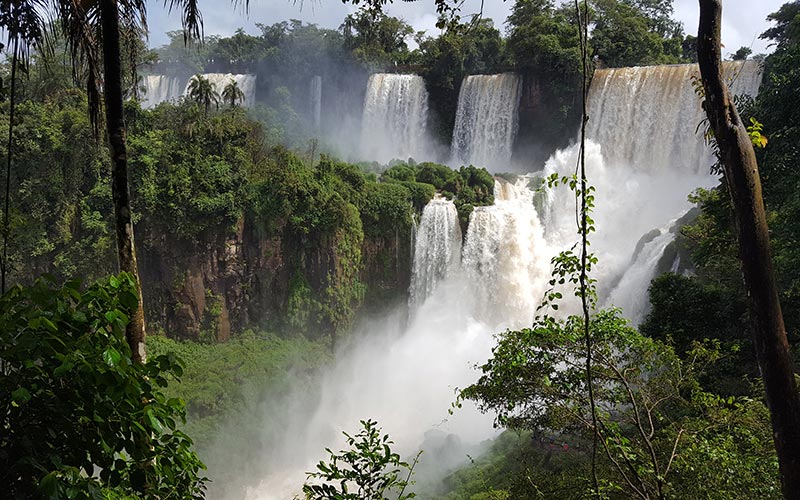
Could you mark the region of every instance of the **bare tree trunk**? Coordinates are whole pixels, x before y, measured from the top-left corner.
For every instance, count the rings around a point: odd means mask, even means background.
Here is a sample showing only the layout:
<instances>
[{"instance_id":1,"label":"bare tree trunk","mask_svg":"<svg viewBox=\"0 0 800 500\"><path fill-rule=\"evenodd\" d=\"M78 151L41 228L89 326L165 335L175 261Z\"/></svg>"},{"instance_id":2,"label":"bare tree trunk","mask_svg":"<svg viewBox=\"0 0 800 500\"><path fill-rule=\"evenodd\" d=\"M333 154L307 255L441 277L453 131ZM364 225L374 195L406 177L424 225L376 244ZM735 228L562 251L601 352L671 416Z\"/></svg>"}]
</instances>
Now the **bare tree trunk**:
<instances>
[{"instance_id":1,"label":"bare tree trunk","mask_svg":"<svg viewBox=\"0 0 800 500\"><path fill-rule=\"evenodd\" d=\"M700 17L698 39L698 57L705 93L704 107L720 151L725 177L734 206L744 281L751 301L754 342L759 366L764 382L768 406L770 410L773 435L780 466L783 494L786 499L800 499L800 401L794 376L794 368L788 345L771 259L768 232L756 159L751 140L738 114L722 75L720 57L721 0L700 0Z\"/></svg>"},{"instance_id":2,"label":"bare tree trunk","mask_svg":"<svg viewBox=\"0 0 800 500\"><path fill-rule=\"evenodd\" d=\"M140 363L145 362L145 328L141 288L135 251L133 226L131 218L130 197L128 179L126 140L126 130L124 121L119 20L119 14L116 0L101 0L100 10L102 19L104 76L103 85L107 131L112 160L112 188L119 269L130 274L135 278L138 288L139 304L137 309L133 314L127 327L126 338L131 348L133 361Z\"/></svg>"}]
</instances>

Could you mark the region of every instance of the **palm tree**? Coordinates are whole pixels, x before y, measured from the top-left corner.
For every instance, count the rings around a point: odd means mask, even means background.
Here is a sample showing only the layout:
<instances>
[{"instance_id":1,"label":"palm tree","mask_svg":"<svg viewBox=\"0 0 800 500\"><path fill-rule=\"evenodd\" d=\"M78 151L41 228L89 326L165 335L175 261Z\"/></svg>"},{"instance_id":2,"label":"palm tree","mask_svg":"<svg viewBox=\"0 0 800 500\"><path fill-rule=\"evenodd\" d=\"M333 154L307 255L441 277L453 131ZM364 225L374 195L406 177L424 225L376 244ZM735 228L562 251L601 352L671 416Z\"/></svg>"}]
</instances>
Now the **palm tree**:
<instances>
[{"instance_id":1,"label":"palm tree","mask_svg":"<svg viewBox=\"0 0 800 500\"><path fill-rule=\"evenodd\" d=\"M224 88L222 94L222 101L230 105L230 107L235 107L238 103L242 103L245 99L245 95L235 80L231 80Z\"/></svg>"},{"instance_id":2,"label":"palm tree","mask_svg":"<svg viewBox=\"0 0 800 500\"><path fill-rule=\"evenodd\" d=\"M114 220L120 270L131 274L140 286L132 226L127 166L127 151L123 110L122 42L142 38L146 33L146 0L16 0L11 2L0 2L0 29L7 31L12 44L16 39L24 45L14 50L27 55L31 42L36 40L34 34L42 32L47 22L41 17L46 11L61 28L72 56L73 64L85 74L90 116L96 132L99 132L101 104L104 104L106 129L112 161L112 192L114 207ZM163 0L169 11L181 10L185 43L202 38L202 19L197 0ZM141 289L139 285L138 307L127 327L126 336L131 349L133 362L145 362L144 342L145 330ZM234 5L242 3L247 9L250 0L231 0ZM6 178L10 177L10 154ZM129 58L137 57L135 52L128 51ZM2 270L4 275L6 263L2 258Z\"/></svg>"},{"instance_id":3,"label":"palm tree","mask_svg":"<svg viewBox=\"0 0 800 500\"><path fill-rule=\"evenodd\" d=\"M199 74L195 74L191 79L187 89L189 98L204 107L205 113L207 116L211 104L218 106L220 100L220 96L213 84L206 78Z\"/></svg>"}]
</instances>

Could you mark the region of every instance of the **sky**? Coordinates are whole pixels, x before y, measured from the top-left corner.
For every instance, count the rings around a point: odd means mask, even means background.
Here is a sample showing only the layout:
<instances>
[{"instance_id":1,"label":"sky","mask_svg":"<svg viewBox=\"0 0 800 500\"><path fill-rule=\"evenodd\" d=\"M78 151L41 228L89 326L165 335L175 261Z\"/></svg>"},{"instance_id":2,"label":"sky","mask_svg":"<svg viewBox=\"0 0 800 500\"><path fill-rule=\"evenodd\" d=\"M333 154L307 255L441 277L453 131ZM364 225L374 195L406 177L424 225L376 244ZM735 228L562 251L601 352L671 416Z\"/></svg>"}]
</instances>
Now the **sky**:
<instances>
[{"instance_id":1,"label":"sky","mask_svg":"<svg viewBox=\"0 0 800 500\"><path fill-rule=\"evenodd\" d=\"M345 16L357 8L337 0L251 0L248 14L240 8L233 8L230 0L200 0L206 35L229 36L240 26L250 33L257 34L256 23L269 24L289 19L298 19L327 28L338 28ZM765 20L768 14L776 11L787 0L723 0L723 28L722 32L723 56L734 52L741 46L750 47L754 54L770 51L766 41L757 38L771 25ZM431 36L437 34L434 0L401 1L396 0L385 8L389 14L403 19L414 27L416 31L426 30ZM178 12L168 13L162 0L147 0L150 31L150 45L157 48L168 41L165 32L180 29L180 16ZM674 0L674 18L682 22L687 33L696 33L699 13L698 0ZM483 15L492 19L505 32L504 24L514 0L484 0ZM479 12L482 0L465 0L461 13L470 14Z\"/></svg>"}]
</instances>

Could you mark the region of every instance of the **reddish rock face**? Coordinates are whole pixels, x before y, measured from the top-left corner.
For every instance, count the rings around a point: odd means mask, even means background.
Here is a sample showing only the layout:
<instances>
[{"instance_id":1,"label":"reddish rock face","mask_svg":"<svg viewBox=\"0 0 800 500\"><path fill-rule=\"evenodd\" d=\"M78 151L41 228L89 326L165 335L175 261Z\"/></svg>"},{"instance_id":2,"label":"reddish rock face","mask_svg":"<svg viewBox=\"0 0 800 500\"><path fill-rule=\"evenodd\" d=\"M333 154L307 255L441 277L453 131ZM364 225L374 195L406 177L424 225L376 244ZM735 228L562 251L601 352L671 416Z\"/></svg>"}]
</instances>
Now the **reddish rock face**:
<instances>
[{"instance_id":1,"label":"reddish rock face","mask_svg":"<svg viewBox=\"0 0 800 500\"><path fill-rule=\"evenodd\" d=\"M195 242L189 243L142 225L139 240L144 298L148 324L163 328L167 335L180 338L227 341L233 333L249 326L283 328L289 306L293 278L300 275L310 289L310 296L322 299L330 295L328 288L339 286L357 278L366 289L363 304L351 304L354 313L364 306L372 310L391 302L406 300L409 283L411 255L410 235L401 232L383 237L367 237L361 243L360 267L354 272L344 268L336 249L336 234L318 238L312 242L310 236L301 237L281 231L276 234L261 234L252 223L243 219L227 234L204 234ZM309 336L319 336L329 334L340 325L317 318L315 325L309 325ZM315 321L312 314L308 321Z\"/></svg>"}]
</instances>

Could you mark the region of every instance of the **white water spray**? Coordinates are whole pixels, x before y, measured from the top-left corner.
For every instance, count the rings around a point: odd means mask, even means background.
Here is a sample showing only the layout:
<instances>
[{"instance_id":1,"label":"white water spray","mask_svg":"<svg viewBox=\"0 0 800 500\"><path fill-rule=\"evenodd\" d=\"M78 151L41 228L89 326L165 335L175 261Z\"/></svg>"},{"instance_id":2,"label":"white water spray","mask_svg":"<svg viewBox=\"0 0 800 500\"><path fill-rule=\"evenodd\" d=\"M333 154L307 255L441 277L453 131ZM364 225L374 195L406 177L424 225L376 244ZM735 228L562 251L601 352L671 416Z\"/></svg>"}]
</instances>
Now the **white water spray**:
<instances>
[{"instance_id":1,"label":"white water spray","mask_svg":"<svg viewBox=\"0 0 800 500\"><path fill-rule=\"evenodd\" d=\"M142 77L142 85L144 88L144 94L141 100L141 106L144 108L151 108L162 102L171 101L175 102L182 96L186 86L186 79L174 76L160 75L147 75Z\"/></svg>"},{"instance_id":2,"label":"white water spray","mask_svg":"<svg viewBox=\"0 0 800 500\"><path fill-rule=\"evenodd\" d=\"M531 201L533 194L522 181L517 185L503 184L496 186L497 204L473 213L460 265L456 210L450 201L438 199L429 202L419 226L413 280L418 290L426 290L427 296L418 295L406 329L396 315L364 325L356 334L353 344L343 349L336 364L324 378L319 405L310 421L303 423L276 463L283 464L283 470L269 472L259 486L250 490L248 498L254 500L289 498L304 481L304 471L312 470L316 461L324 457L324 447L341 447L341 430L357 430L359 419L374 418L397 444L397 449L406 457L425 447L419 467L420 475L437 468L446 469L463 463L476 444L494 435L491 416L481 414L470 403L449 416L450 403L455 400L455 391L475 381L474 365L489 358L494 334L506 328L526 326L532 317L537 300L543 292L542 269L535 264L539 260L549 262L539 224ZM502 287L504 282L515 286Z\"/></svg>"},{"instance_id":3,"label":"white water spray","mask_svg":"<svg viewBox=\"0 0 800 500\"><path fill-rule=\"evenodd\" d=\"M318 132L320 130L321 122L322 96L322 78L319 74L312 77L309 86L311 108L312 124L314 131Z\"/></svg>"}]
</instances>

